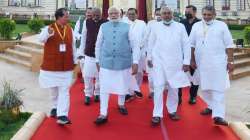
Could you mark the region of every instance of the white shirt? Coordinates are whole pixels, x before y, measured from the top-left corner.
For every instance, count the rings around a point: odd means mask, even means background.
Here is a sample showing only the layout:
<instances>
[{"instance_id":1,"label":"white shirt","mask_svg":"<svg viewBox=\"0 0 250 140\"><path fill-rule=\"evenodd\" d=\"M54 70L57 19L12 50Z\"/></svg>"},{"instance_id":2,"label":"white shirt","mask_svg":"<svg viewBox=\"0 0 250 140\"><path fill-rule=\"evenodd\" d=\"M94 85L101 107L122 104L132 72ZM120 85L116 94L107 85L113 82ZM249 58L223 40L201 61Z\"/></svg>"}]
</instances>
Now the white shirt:
<instances>
[{"instance_id":1,"label":"white shirt","mask_svg":"<svg viewBox=\"0 0 250 140\"><path fill-rule=\"evenodd\" d=\"M191 49L188 43L188 36L184 26L180 23L174 21L171 25L167 26L162 23L164 22L158 22L153 25L155 26L152 26L148 44L149 46L148 51L148 59L150 60L154 59L151 57L162 59L170 61L168 62L169 66L176 65L176 63L184 64L186 65L190 65L191 53Z\"/></svg>"},{"instance_id":2,"label":"white shirt","mask_svg":"<svg viewBox=\"0 0 250 140\"><path fill-rule=\"evenodd\" d=\"M188 37L187 33L183 24L174 21L168 26L164 25L163 22L159 22L155 23L153 27L151 28L151 32L149 38L148 60L152 60L154 66L153 68L154 82L154 86L157 87L166 86L164 85L168 83L172 88L177 88L189 86L190 82L187 76L184 72L182 68L184 64L186 65L190 65L191 53L191 49L188 43Z\"/></svg>"},{"instance_id":3,"label":"white shirt","mask_svg":"<svg viewBox=\"0 0 250 140\"><path fill-rule=\"evenodd\" d=\"M211 25L207 25L202 21L195 23L192 29L190 36L190 43L193 48L195 48L195 58L198 68L198 75L200 78L200 82L202 90L212 90L223 91L230 86L229 82L229 78L227 70L227 59L226 48L234 48L232 37L227 25L223 22L216 20L215 19Z\"/></svg>"}]
</instances>

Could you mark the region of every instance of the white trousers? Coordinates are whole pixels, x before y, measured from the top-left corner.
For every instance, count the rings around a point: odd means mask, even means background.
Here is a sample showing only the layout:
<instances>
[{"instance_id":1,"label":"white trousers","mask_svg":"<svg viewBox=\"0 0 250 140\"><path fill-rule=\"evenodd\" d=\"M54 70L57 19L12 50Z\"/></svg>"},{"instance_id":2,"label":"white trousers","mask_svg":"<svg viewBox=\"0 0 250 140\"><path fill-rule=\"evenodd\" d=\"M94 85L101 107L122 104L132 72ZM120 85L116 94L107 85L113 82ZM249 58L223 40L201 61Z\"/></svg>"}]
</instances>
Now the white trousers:
<instances>
[{"instance_id":1,"label":"white trousers","mask_svg":"<svg viewBox=\"0 0 250 140\"><path fill-rule=\"evenodd\" d=\"M143 81L143 72L138 72L135 76L137 84L139 87L140 89Z\"/></svg>"},{"instance_id":2,"label":"white trousers","mask_svg":"<svg viewBox=\"0 0 250 140\"><path fill-rule=\"evenodd\" d=\"M84 86L85 86L84 90L85 96L92 97L94 95L99 95L100 93L99 77L97 76L96 78L88 77L84 77Z\"/></svg>"},{"instance_id":3,"label":"white trousers","mask_svg":"<svg viewBox=\"0 0 250 140\"><path fill-rule=\"evenodd\" d=\"M100 96L100 115L107 116L108 112L107 114L108 110L109 98L110 94L108 93L101 93ZM120 106L124 106L125 104L125 95L118 95L118 105Z\"/></svg>"},{"instance_id":4,"label":"white trousers","mask_svg":"<svg viewBox=\"0 0 250 140\"><path fill-rule=\"evenodd\" d=\"M153 117L161 117L162 119L163 115L163 93L165 88L164 86L160 86L158 87L154 87L154 102ZM168 113L172 113L177 112L178 102L178 89L176 88L171 88L168 84L168 89L167 100L166 104L168 111Z\"/></svg>"},{"instance_id":5,"label":"white trousers","mask_svg":"<svg viewBox=\"0 0 250 140\"><path fill-rule=\"evenodd\" d=\"M207 105L208 108L212 110L212 115L213 119L215 117L220 117L224 119L225 117L225 96L224 92L212 90L204 90L203 89L202 94L203 99Z\"/></svg>"},{"instance_id":6,"label":"white trousers","mask_svg":"<svg viewBox=\"0 0 250 140\"><path fill-rule=\"evenodd\" d=\"M149 91L150 93L154 92L154 88L153 77L153 73L152 68L148 68L148 81Z\"/></svg>"},{"instance_id":7,"label":"white trousers","mask_svg":"<svg viewBox=\"0 0 250 140\"><path fill-rule=\"evenodd\" d=\"M50 88L51 92L52 99L53 103L53 108L57 109L57 116L68 116L69 108L70 104L70 100L69 91L70 87L66 87L65 86L61 87L56 87Z\"/></svg>"}]
</instances>

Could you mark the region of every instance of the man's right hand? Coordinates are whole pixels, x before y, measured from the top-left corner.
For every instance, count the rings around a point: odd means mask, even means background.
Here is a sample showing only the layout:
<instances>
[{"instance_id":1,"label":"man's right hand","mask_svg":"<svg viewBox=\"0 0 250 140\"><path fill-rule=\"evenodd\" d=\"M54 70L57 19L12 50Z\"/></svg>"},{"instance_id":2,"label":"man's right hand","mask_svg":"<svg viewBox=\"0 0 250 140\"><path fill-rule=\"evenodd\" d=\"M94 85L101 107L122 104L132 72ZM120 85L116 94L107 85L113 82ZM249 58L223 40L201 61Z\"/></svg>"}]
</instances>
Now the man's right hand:
<instances>
[{"instance_id":1,"label":"man's right hand","mask_svg":"<svg viewBox=\"0 0 250 140\"><path fill-rule=\"evenodd\" d=\"M148 62L147 63L149 68L152 68L153 66L152 60L148 60Z\"/></svg>"},{"instance_id":2,"label":"man's right hand","mask_svg":"<svg viewBox=\"0 0 250 140\"><path fill-rule=\"evenodd\" d=\"M54 29L53 28L49 26L48 28L48 32L50 35L54 34Z\"/></svg>"},{"instance_id":3,"label":"man's right hand","mask_svg":"<svg viewBox=\"0 0 250 140\"><path fill-rule=\"evenodd\" d=\"M100 71L100 67L99 63L96 63L97 69L99 73Z\"/></svg>"}]
</instances>

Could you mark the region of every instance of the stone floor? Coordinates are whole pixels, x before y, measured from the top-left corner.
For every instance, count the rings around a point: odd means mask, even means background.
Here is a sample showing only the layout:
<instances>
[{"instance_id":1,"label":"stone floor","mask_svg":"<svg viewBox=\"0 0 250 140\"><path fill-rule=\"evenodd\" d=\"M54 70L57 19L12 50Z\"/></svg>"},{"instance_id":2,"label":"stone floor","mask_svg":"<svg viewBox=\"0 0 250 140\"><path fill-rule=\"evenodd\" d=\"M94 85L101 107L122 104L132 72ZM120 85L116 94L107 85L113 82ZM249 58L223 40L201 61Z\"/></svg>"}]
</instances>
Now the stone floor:
<instances>
[{"instance_id":1,"label":"stone floor","mask_svg":"<svg viewBox=\"0 0 250 140\"><path fill-rule=\"evenodd\" d=\"M13 85L14 83L17 88L23 89L24 88L25 90L22 95L22 97L24 101L24 106L23 110L25 111L29 111L33 112L38 111L42 111L47 113L49 112L51 103L50 98L48 91L40 88L38 84L38 73L34 73L23 67L17 65L5 63L5 62L0 61L0 81L4 80L4 79L12 81ZM250 122L250 77L245 77L245 78L233 81L232 80L232 85L230 89L227 91L226 98L226 107L227 111L226 116L227 120L232 121L237 121Z\"/></svg>"}]
</instances>

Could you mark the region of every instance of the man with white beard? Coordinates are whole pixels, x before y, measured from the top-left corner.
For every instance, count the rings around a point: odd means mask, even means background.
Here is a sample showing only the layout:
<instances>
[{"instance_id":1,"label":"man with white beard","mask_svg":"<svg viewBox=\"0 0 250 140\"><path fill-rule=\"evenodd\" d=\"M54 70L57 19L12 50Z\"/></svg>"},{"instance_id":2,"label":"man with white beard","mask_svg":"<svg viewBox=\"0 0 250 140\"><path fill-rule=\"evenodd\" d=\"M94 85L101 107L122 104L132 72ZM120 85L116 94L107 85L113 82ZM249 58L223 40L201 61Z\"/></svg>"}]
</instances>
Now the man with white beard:
<instances>
[{"instance_id":1,"label":"man with white beard","mask_svg":"<svg viewBox=\"0 0 250 140\"><path fill-rule=\"evenodd\" d=\"M99 70L100 92L100 116L96 119L95 123L98 125L106 123L108 119L107 117L108 113L107 114L109 98L110 94L118 94L118 106L119 111L123 116L128 114L127 110L125 106L125 95L129 94L131 74L134 75L138 72L138 63L140 55L140 49L136 42L135 38L132 33L129 24L122 22L120 18L120 10L115 7L111 7L108 11L110 21L103 24L101 26L98 34L95 53L97 66ZM130 71L132 67L132 72Z\"/></svg>"},{"instance_id":2,"label":"man with white beard","mask_svg":"<svg viewBox=\"0 0 250 140\"><path fill-rule=\"evenodd\" d=\"M146 30L146 24L144 21L136 19L138 18L138 13L137 9L133 8L129 8L127 12L128 22L129 25L130 23L131 32L136 38L136 44L141 45L144 37ZM126 95L126 101L127 101L133 98L134 94L135 94L136 97L141 98L143 97L143 94L139 91L141 91L140 89L143 79L143 70L145 70L145 48L144 48L141 46L140 57L138 68L138 72L135 76L131 77L131 94ZM136 83L135 83L133 78L137 79L136 80Z\"/></svg>"},{"instance_id":3,"label":"man with white beard","mask_svg":"<svg viewBox=\"0 0 250 140\"><path fill-rule=\"evenodd\" d=\"M186 31L184 25L173 20L173 12L167 7L161 7L161 17L162 21L155 24L152 28L151 33L149 39L149 52L148 57L149 61L148 63L153 66L154 84L154 107L152 121L152 125L158 125L163 117L163 93L167 84L168 92L167 103L167 107L170 119L175 120L173 121L177 121L181 118L177 115L178 97L178 88L183 87L190 86L190 81L185 73L189 70L190 61L191 57L191 49L188 43L188 36Z\"/></svg>"},{"instance_id":4,"label":"man with white beard","mask_svg":"<svg viewBox=\"0 0 250 140\"><path fill-rule=\"evenodd\" d=\"M148 58L148 48L151 46L148 46L148 41L152 28L154 25L156 23L161 21L161 17L160 10L162 9L159 8L155 9L155 11L154 20L149 21L147 25L146 32L144 37L144 41L142 42L144 45L145 50L146 48L146 62ZM149 93L149 97L150 99L153 98L154 93L153 89L154 91L153 84L153 71L151 63L147 63L146 66L146 71L148 75L148 79Z\"/></svg>"},{"instance_id":5,"label":"man with white beard","mask_svg":"<svg viewBox=\"0 0 250 140\"><path fill-rule=\"evenodd\" d=\"M225 91L230 85L228 72L233 72L233 42L231 34L226 24L221 21L215 20L216 14L215 8L211 6L207 6L202 9L202 15L203 17L202 21L198 22L194 25L190 35L190 42L192 49L192 59L191 64L195 69L197 65L197 74L199 78L199 82L201 87L203 98L208 106L201 112L201 115L212 115L213 120L216 125L228 125L227 121L225 121Z\"/></svg>"}]
</instances>

